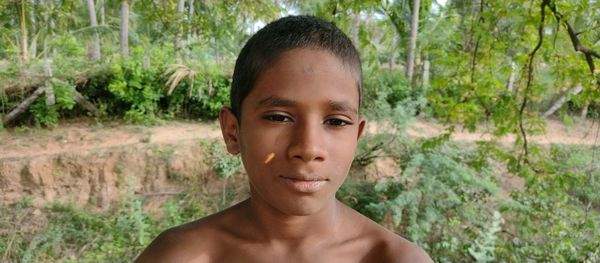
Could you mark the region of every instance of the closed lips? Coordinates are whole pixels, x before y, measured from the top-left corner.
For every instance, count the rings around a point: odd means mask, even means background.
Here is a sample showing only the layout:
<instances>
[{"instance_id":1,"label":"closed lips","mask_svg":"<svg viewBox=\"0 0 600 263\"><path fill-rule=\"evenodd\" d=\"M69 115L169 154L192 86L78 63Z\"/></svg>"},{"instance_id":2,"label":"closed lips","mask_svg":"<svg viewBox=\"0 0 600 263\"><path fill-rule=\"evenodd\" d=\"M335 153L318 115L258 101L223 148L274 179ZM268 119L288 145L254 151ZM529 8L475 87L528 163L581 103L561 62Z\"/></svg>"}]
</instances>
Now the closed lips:
<instances>
[{"instance_id":1,"label":"closed lips","mask_svg":"<svg viewBox=\"0 0 600 263\"><path fill-rule=\"evenodd\" d=\"M324 187L330 179L321 178L319 177L291 176L293 177L287 176L281 176L278 178L281 178L285 185L296 192L307 194L314 193L318 191Z\"/></svg>"},{"instance_id":2,"label":"closed lips","mask_svg":"<svg viewBox=\"0 0 600 263\"><path fill-rule=\"evenodd\" d=\"M296 177L284 176L280 176L281 178L298 181L329 181L328 179L316 177Z\"/></svg>"}]
</instances>

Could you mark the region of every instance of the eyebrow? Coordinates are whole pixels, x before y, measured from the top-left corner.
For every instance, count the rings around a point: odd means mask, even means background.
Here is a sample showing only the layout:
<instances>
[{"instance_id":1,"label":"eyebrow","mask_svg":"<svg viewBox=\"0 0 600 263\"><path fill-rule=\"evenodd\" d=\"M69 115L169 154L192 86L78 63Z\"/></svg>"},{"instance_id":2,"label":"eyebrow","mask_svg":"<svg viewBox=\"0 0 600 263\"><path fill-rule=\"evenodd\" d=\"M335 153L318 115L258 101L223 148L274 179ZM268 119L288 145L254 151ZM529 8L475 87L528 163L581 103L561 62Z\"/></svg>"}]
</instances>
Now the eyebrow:
<instances>
[{"instance_id":1,"label":"eyebrow","mask_svg":"<svg viewBox=\"0 0 600 263\"><path fill-rule=\"evenodd\" d=\"M340 101L329 101L329 103L328 103L331 110L336 111L347 112L358 113L358 109L349 103L348 102Z\"/></svg>"},{"instance_id":2,"label":"eyebrow","mask_svg":"<svg viewBox=\"0 0 600 263\"><path fill-rule=\"evenodd\" d=\"M270 96L261 100L260 100L256 108L265 107L288 107L297 105L298 104L294 101L286 99L276 97L272 96Z\"/></svg>"},{"instance_id":3,"label":"eyebrow","mask_svg":"<svg viewBox=\"0 0 600 263\"><path fill-rule=\"evenodd\" d=\"M265 107L289 107L296 106L297 102L292 100L271 96L269 96L259 101L256 108ZM330 110L335 111L345 112L358 113L358 109L349 103L342 101L334 101L330 100L328 103Z\"/></svg>"}]
</instances>

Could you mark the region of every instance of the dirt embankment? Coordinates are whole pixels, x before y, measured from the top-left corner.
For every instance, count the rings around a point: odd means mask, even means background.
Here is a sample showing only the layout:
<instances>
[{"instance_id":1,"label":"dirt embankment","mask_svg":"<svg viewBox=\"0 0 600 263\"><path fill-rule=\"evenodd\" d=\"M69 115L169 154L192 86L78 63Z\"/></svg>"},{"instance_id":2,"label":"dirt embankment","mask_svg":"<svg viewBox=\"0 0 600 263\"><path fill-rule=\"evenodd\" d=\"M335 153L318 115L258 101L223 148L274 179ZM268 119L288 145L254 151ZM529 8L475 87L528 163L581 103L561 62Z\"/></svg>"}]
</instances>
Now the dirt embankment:
<instances>
[{"instance_id":1,"label":"dirt embankment","mask_svg":"<svg viewBox=\"0 0 600 263\"><path fill-rule=\"evenodd\" d=\"M6 133L0 134L0 201L0 205L6 205L31 197L37 206L53 201L67 201L82 205L90 204L100 208L108 208L112 202L130 191L143 195L148 195L177 192L183 189L186 182L198 182L203 178L208 178L213 173L206 159L209 154L203 141L218 139L219 132L214 125L205 125L177 123L158 127L121 126L113 128L102 128L81 124L68 125L52 130L37 130Z\"/></svg>"}]
</instances>

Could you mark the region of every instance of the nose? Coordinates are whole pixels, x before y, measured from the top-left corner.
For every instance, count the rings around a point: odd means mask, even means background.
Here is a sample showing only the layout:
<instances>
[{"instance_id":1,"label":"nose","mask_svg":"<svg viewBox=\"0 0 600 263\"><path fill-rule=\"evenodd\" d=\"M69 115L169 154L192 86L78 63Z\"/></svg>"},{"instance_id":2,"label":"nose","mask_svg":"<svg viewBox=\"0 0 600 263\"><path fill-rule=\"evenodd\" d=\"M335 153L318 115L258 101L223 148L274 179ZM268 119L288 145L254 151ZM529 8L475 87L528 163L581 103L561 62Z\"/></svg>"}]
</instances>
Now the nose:
<instances>
[{"instance_id":1,"label":"nose","mask_svg":"<svg viewBox=\"0 0 600 263\"><path fill-rule=\"evenodd\" d=\"M322 132L323 127L317 122L310 123L304 122L294 128L291 137L291 142L288 149L288 154L291 159L300 160L304 162L323 161L326 159L326 154L324 136Z\"/></svg>"}]
</instances>

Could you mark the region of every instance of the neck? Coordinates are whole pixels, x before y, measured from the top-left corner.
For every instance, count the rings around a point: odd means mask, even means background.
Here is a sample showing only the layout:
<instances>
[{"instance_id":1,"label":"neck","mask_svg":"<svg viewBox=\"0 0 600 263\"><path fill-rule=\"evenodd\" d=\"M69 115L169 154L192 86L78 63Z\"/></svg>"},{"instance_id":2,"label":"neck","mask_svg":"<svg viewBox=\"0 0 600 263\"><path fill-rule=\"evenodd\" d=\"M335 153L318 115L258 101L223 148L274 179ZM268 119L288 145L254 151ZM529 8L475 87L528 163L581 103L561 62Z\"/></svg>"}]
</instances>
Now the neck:
<instances>
[{"instance_id":1,"label":"neck","mask_svg":"<svg viewBox=\"0 0 600 263\"><path fill-rule=\"evenodd\" d=\"M338 201L334 197L329 201L318 211L309 215L290 215L281 211L260 199L256 194L248 200L248 207L254 226L260 233L259 235L269 242L273 242L286 243L292 245L296 245L304 243L325 240L325 237L329 237L334 236L340 223L342 209Z\"/></svg>"}]
</instances>

